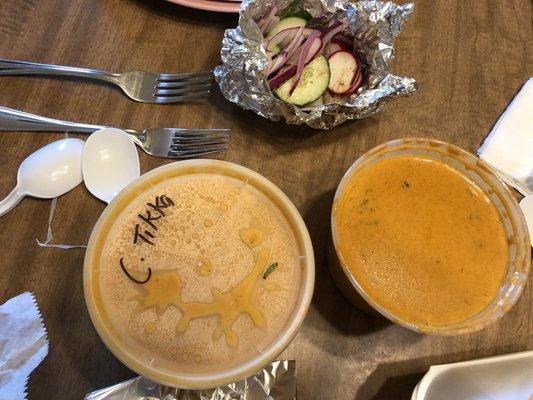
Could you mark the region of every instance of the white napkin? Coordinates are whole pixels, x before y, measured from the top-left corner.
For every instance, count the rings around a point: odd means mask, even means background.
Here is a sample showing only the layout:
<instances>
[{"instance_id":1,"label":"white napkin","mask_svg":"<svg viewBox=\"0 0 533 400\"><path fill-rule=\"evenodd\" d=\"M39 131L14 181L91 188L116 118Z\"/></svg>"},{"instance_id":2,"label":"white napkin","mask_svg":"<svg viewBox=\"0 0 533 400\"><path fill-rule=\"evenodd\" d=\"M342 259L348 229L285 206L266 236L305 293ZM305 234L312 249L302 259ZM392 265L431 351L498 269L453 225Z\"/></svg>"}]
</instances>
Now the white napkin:
<instances>
[{"instance_id":1,"label":"white napkin","mask_svg":"<svg viewBox=\"0 0 533 400\"><path fill-rule=\"evenodd\" d=\"M491 132L486 138L478 151L480 158L496 169L502 179L522 193L524 196L533 194L533 78L530 78L525 84L502 115Z\"/></svg>"},{"instance_id":2,"label":"white napkin","mask_svg":"<svg viewBox=\"0 0 533 400\"><path fill-rule=\"evenodd\" d=\"M48 353L48 342L45 328L33 294L26 292L8 301L0 306L0 400L21 400L26 399L26 385L30 374L40 363Z\"/></svg>"}]
</instances>

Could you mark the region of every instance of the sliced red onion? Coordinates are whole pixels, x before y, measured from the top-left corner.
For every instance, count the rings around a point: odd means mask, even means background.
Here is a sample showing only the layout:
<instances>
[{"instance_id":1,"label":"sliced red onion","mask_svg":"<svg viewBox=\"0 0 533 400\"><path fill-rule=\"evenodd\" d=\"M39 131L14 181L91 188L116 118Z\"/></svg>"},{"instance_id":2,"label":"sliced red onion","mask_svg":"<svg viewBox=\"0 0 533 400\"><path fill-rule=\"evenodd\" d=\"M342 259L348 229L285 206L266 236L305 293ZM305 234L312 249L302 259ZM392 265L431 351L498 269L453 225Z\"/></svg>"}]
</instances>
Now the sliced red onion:
<instances>
[{"instance_id":1,"label":"sliced red onion","mask_svg":"<svg viewBox=\"0 0 533 400\"><path fill-rule=\"evenodd\" d=\"M273 6L269 11L268 13L256 20L256 22L262 33L264 34L271 23L272 19L274 18L277 11L277 7Z\"/></svg>"},{"instance_id":2,"label":"sliced red onion","mask_svg":"<svg viewBox=\"0 0 533 400\"><path fill-rule=\"evenodd\" d=\"M301 44L303 40L303 34L304 28L300 27L298 32L290 44L284 49L288 55L288 59L294 53Z\"/></svg>"},{"instance_id":3,"label":"sliced red onion","mask_svg":"<svg viewBox=\"0 0 533 400\"><path fill-rule=\"evenodd\" d=\"M333 24L322 31L321 38L323 42L323 46L327 45L333 37L336 34L341 31L346 27L342 22L338 21Z\"/></svg>"},{"instance_id":4,"label":"sliced red onion","mask_svg":"<svg viewBox=\"0 0 533 400\"><path fill-rule=\"evenodd\" d=\"M336 22L330 24L325 28L322 31L322 38L323 38L331 32L335 30L337 30L340 27L344 28L345 27L344 23L340 21L336 21ZM333 34L329 36L329 40L330 39L335 35Z\"/></svg>"},{"instance_id":5,"label":"sliced red onion","mask_svg":"<svg viewBox=\"0 0 533 400\"><path fill-rule=\"evenodd\" d=\"M287 61L287 55L285 52L281 52L274 60L274 61L270 69L268 74L270 75L272 74L281 68Z\"/></svg>"},{"instance_id":6,"label":"sliced red onion","mask_svg":"<svg viewBox=\"0 0 533 400\"><path fill-rule=\"evenodd\" d=\"M277 57L277 55L280 53L276 53L276 54L272 51L268 51L268 50L266 51L267 57L271 60L272 60Z\"/></svg>"},{"instance_id":7,"label":"sliced red onion","mask_svg":"<svg viewBox=\"0 0 533 400\"><path fill-rule=\"evenodd\" d=\"M273 29L276 24L280 21L280 18L276 16L274 16L266 26L263 33L266 32L268 32Z\"/></svg>"},{"instance_id":8,"label":"sliced red onion","mask_svg":"<svg viewBox=\"0 0 533 400\"><path fill-rule=\"evenodd\" d=\"M303 39L303 27L300 27L297 33L291 42L276 58L274 63L269 71L269 76L275 72L281 68L288 60L301 43Z\"/></svg>"},{"instance_id":9,"label":"sliced red onion","mask_svg":"<svg viewBox=\"0 0 533 400\"><path fill-rule=\"evenodd\" d=\"M322 45L322 41L320 38L316 38L312 44L307 57L306 56L305 64L309 63L312 60L318 55L323 46ZM294 53L290 59L288 60L288 64L293 65L297 65L299 60L299 58L303 49L303 46L300 46Z\"/></svg>"},{"instance_id":10,"label":"sliced red onion","mask_svg":"<svg viewBox=\"0 0 533 400\"><path fill-rule=\"evenodd\" d=\"M282 30L271 37L266 43L266 49L269 51L274 51L275 47L279 45L283 48L289 45L300 30L303 37L307 37L313 31L310 29L304 28L301 30L300 27L293 27L295 28L290 28Z\"/></svg>"},{"instance_id":11,"label":"sliced red onion","mask_svg":"<svg viewBox=\"0 0 533 400\"><path fill-rule=\"evenodd\" d=\"M302 34L299 39L297 43L293 43L293 46L287 46L287 59L290 59L298 50L302 44L304 40L303 32L302 30Z\"/></svg>"},{"instance_id":12,"label":"sliced red onion","mask_svg":"<svg viewBox=\"0 0 533 400\"><path fill-rule=\"evenodd\" d=\"M294 37L298 31L298 29L296 28L293 28L289 29L283 30L277 33L267 40L265 48L266 47L267 51L273 51L282 41L288 37L291 41Z\"/></svg>"},{"instance_id":13,"label":"sliced red onion","mask_svg":"<svg viewBox=\"0 0 533 400\"><path fill-rule=\"evenodd\" d=\"M307 39L302 49L300 56L298 60L297 69L294 82L289 93L291 96L299 83L306 61L315 40L321 36L320 31L313 31ZM322 47L322 45L319 46Z\"/></svg>"},{"instance_id":14,"label":"sliced red onion","mask_svg":"<svg viewBox=\"0 0 533 400\"><path fill-rule=\"evenodd\" d=\"M302 32L302 36L303 38L307 38L313 31L313 29L311 29L303 27ZM286 37L281 43L280 42L281 46L285 47L289 45L291 41L292 40L287 40L290 38ZM298 30L300 28L288 28L290 29L294 29Z\"/></svg>"},{"instance_id":15,"label":"sliced red onion","mask_svg":"<svg viewBox=\"0 0 533 400\"><path fill-rule=\"evenodd\" d=\"M294 76L297 70L297 66L296 65L292 65L282 72L269 80L269 85L271 90L273 90L280 86L288 80Z\"/></svg>"}]
</instances>

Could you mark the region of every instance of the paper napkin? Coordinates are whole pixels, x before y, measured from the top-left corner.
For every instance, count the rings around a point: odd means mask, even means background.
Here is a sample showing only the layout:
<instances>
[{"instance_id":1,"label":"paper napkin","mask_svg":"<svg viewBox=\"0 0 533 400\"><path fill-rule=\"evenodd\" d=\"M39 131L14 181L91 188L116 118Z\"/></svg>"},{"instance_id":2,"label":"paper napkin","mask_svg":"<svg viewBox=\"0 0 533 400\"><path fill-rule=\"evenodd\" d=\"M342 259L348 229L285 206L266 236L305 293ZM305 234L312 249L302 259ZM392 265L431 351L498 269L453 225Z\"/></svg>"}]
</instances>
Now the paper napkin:
<instances>
[{"instance_id":1,"label":"paper napkin","mask_svg":"<svg viewBox=\"0 0 533 400\"><path fill-rule=\"evenodd\" d=\"M478 152L481 159L491 165L499 174L504 181L518 190L525 196L533 194L533 76L525 84L499 119L491 132L484 141Z\"/></svg>"},{"instance_id":2,"label":"paper napkin","mask_svg":"<svg viewBox=\"0 0 533 400\"><path fill-rule=\"evenodd\" d=\"M33 294L26 292L8 301L0 306L0 400L21 400L26 399L26 387L29 376L45 357L48 352L48 342L45 328Z\"/></svg>"}]
</instances>

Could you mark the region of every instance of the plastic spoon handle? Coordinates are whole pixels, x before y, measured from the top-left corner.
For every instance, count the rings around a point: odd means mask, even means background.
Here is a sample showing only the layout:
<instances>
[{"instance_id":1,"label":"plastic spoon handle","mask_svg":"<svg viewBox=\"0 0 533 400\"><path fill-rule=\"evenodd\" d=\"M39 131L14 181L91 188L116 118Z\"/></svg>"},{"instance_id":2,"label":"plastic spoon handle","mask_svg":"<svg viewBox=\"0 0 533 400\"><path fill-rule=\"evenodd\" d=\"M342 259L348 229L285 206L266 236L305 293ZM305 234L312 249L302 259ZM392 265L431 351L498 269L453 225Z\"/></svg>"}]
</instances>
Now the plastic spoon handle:
<instances>
[{"instance_id":1,"label":"plastic spoon handle","mask_svg":"<svg viewBox=\"0 0 533 400\"><path fill-rule=\"evenodd\" d=\"M22 199L25 195L26 194L22 193L18 187L15 187L11 193L9 193L7 197L1 201L0 202L0 217L1 217L7 213L15 207Z\"/></svg>"}]
</instances>

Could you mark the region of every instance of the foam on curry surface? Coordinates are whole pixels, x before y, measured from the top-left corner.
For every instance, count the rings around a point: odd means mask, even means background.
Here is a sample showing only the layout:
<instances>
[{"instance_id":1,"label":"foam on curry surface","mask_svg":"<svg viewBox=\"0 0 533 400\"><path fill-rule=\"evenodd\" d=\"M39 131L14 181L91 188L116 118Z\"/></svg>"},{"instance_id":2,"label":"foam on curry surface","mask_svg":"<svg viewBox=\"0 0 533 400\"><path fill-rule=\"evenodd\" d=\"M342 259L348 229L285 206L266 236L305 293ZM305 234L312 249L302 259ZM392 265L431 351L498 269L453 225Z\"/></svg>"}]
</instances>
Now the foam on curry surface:
<instances>
[{"instance_id":1,"label":"foam on curry surface","mask_svg":"<svg viewBox=\"0 0 533 400\"><path fill-rule=\"evenodd\" d=\"M290 316L297 298L300 284L299 261L294 236L285 218L272 202L253 187L234 178L212 174L194 174L178 177L155 186L140 195L117 219L108 237L101 266L101 284L105 308L115 327L126 341L141 348L158 360L168 362L187 372L209 372L231 367L257 355L280 333ZM265 271L275 262L276 266L264 280Z\"/></svg>"}]
</instances>

